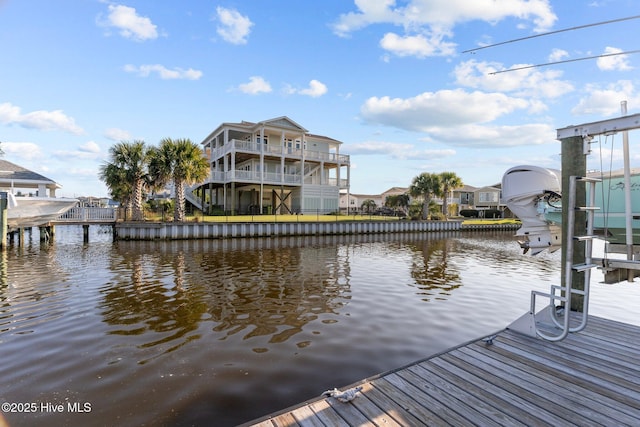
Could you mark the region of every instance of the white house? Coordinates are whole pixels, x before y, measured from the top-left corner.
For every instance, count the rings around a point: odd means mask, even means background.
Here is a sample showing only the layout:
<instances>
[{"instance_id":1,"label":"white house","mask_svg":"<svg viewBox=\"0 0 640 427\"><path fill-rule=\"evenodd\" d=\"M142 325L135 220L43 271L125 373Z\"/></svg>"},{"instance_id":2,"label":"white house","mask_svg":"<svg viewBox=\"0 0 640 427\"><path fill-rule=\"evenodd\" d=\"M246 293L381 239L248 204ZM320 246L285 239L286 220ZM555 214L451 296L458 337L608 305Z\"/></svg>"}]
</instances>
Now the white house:
<instances>
[{"instance_id":1,"label":"white house","mask_svg":"<svg viewBox=\"0 0 640 427\"><path fill-rule=\"evenodd\" d=\"M195 188L195 198L189 193L189 201L200 207L212 207L236 214L263 213L329 213L338 211L340 190L349 190L350 174L350 156L339 153L342 142L325 136L315 135L288 117L284 116L259 122L222 123L202 141L203 148L210 161L211 169L209 178Z\"/></svg>"},{"instance_id":2,"label":"white house","mask_svg":"<svg viewBox=\"0 0 640 427\"><path fill-rule=\"evenodd\" d=\"M385 205L386 200L388 196L395 196L408 193L408 188L404 187L393 187L380 194L350 194L346 192L342 192L340 196L340 211L343 213L360 213L362 205L366 200L373 200L377 209Z\"/></svg>"},{"instance_id":3,"label":"white house","mask_svg":"<svg viewBox=\"0 0 640 427\"><path fill-rule=\"evenodd\" d=\"M0 190L10 192L17 195L30 195L42 197L55 197L55 192L63 186L44 176L13 163L5 160L0 160Z\"/></svg>"}]
</instances>

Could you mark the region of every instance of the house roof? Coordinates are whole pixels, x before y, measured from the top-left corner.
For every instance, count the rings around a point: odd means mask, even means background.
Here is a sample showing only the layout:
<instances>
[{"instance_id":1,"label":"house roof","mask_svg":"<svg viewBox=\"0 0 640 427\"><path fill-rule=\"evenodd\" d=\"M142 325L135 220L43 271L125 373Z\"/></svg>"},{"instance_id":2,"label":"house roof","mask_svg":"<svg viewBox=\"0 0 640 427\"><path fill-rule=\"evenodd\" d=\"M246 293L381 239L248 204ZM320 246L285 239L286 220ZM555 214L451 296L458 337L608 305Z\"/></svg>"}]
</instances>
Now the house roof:
<instances>
[{"instance_id":1,"label":"house roof","mask_svg":"<svg viewBox=\"0 0 640 427\"><path fill-rule=\"evenodd\" d=\"M7 185L14 185L18 187L31 188L37 188L39 185L44 184L49 188L61 188L61 186L54 181L40 174L8 161L0 159L0 184Z\"/></svg>"},{"instance_id":2,"label":"house roof","mask_svg":"<svg viewBox=\"0 0 640 427\"><path fill-rule=\"evenodd\" d=\"M459 192L472 192L476 190L478 188L473 186L467 185L466 184L462 186L464 187L457 188L454 190L452 191Z\"/></svg>"},{"instance_id":3,"label":"house roof","mask_svg":"<svg viewBox=\"0 0 640 427\"><path fill-rule=\"evenodd\" d=\"M343 144L340 141L323 135L312 134L305 128L285 115L275 118L257 122L244 121L238 122L225 122L221 124L212 132L206 137L202 143L205 144L211 137L217 135L223 128L234 128L246 132L258 132L262 126L280 129L284 129L304 134L306 138L318 140L324 140L336 144Z\"/></svg>"},{"instance_id":4,"label":"house roof","mask_svg":"<svg viewBox=\"0 0 640 427\"><path fill-rule=\"evenodd\" d=\"M373 199L380 198L383 196L379 194L378 195L362 194L359 194L349 193L349 196L354 198L363 199Z\"/></svg>"},{"instance_id":5,"label":"house roof","mask_svg":"<svg viewBox=\"0 0 640 427\"><path fill-rule=\"evenodd\" d=\"M406 187L399 187L395 186L397 187L392 187L382 193L383 195L386 194L392 193L395 194L401 194L406 193L409 189Z\"/></svg>"},{"instance_id":6,"label":"house roof","mask_svg":"<svg viewBox=\"0 0 640 427\"><path fill-rule=\"evenodd\" d=\"M495 186L485 186L483 187L477 188L473 191L484 191L489 190L496 191L500 191L500 188Z\"/></svg>"}]
</instances>

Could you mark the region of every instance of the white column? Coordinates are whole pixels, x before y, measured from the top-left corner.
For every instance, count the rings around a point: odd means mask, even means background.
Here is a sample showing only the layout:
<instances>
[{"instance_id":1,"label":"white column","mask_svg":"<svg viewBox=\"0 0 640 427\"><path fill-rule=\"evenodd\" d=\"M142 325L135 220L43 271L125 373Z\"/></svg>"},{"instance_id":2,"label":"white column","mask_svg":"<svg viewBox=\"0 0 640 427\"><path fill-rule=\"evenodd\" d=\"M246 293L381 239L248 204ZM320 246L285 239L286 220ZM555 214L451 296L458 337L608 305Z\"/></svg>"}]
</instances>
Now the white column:
<instances>
[{"instance_id":1,"label":"white column","mask_svg":"<svg viewBox=\"0 0 640 427\"><path fill-rule=\"evenodd\" d=\"M259 205L260 213L264 212L263 211L263 204L264 182L265 173L264 152L264 143L262 142L264 138L264 127L261 127L260 132L260 160L259 158L260 166L260 196L259 194L260 201Z\"/></svg>"},{"instance_id":2,"label":"white column","mask_svg":"<svg viewBox=\"0 0 640 427\"><path fill-rule=\"evenodd\" d=\"M281 151L280 155L281 159L281 170L280 168L281 174L281 184L284 184L285 164L285 158L286 146L285 135L284 131L282 131L281 136Z\"/></svg>"}]
</instances>

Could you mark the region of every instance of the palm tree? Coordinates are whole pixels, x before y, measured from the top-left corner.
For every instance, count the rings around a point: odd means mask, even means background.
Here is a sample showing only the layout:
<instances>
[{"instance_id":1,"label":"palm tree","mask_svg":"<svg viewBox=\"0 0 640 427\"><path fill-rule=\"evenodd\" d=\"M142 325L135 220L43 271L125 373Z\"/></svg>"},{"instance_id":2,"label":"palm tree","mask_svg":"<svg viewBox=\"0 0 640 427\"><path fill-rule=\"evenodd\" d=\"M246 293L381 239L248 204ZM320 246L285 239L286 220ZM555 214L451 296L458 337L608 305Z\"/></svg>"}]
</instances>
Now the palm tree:
<instances>
[{"instance_id":1,"label":"palm tree","mask_svg":"<svg viewBox=\"0 0 640 427\"><path fill-rule=\"evenodd\" d=\"M385 202L385 206L393 208L395 212L398 209L402 210L402 212L406 214L406 210L409 205L410 198L408 194L404 193L404 194L391 195L386 197Z\"/></svg>"},{"instance_id":2,"label":"palm tree","mask_svg":"<svg viewBox=\"0 0 640 427\"><path fill-rule=\"evenodd\" d=\"M367 199L362 203L361 208L363 212L366 211L367 213L371 213L371 211L375 210L376 206L376 204L374 200L370 199Z\"/></svg>"},{"instance_id":3,"label":"palm tree","mask_svg":"<svg viewBox=\"0 0 640 427\"><path fill-rule=\"evenodd\" d=\"M169 180L173 182L175 192L174 215L174 221L184 221L185 213L185 185L191 185L203 181L208 175L210 166L208 160L200 147L189 139L178 139L164 138L157 149L153 150L150 163L150 170L155 186L164 186Z\"/></svg>"},{"instance_id":4,"label":"palm tree","mask_svg":"<svg viewBox=\"0 0 640 427\"><path fill-rule=\"evenodd\" d=\"M409 192L412 197L422 197L423 201L422 219L427 219L429 215L429 207L431 200L434 196L440 196L442 193L442 186L439 174L425 173L415 176L410 187Z\"/></svg>"},{"instance_id":5,"label":"palm tree","mask_svg":"<svg viewBox=\"0 0 640 427\"><path fill-rule=\"evenodd\" d=\"M132 142L123 141L112 146L109 150L110 160L101 166L99 176L109 188L113 197L125 201L128 193L132 209L132 220L137 221L143 220L143 207L142 198L144 189L148 175L148 170L149 150L144 141L137 140Z\"/></svg>"},{"instance_id":6,"label":"palm tree","mask_svg":"<svg viewBox=\"0 0 640 427\"><path fill-rule=\"evenodd\" d=\"M106 163L100 167L100 177L109 189L111 197L118 202L128 210L132 210L132 198L133 188L131 182L127 181L126 170L112 163Z\"/></svg>"},{"instance_id":7,"label":"palm tree","mask_svg":"<svg viewBox=\"0 0 640 427\"><path fill-rule=\"evenodd\" d=\"M442 212L445 216L445 219L448 215L448 200L449 192L463 186L463 182L461 178L457 176L454 172L443 172L439 174L442 187L443 201Z\"/></svg>"}]
</instances>

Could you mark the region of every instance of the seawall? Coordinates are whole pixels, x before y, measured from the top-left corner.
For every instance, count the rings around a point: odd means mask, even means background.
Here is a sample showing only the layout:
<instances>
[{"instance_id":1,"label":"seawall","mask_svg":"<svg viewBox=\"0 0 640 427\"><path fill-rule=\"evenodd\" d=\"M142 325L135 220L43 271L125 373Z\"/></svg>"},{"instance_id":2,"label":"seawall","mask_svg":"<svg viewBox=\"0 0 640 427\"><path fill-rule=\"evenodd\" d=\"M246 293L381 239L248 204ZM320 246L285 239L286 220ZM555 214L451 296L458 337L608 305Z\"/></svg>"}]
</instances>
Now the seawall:
<instances>
[{"instance_id":1,"label":"seawall","mask_svg":"<svg viewBox=\"0 0 640 427\"><path fill-rule=\"evenodd\" d=\"M182 222L178 223L126 222L117 223L115 227L115 240L167 240L190 239L210 239L293 236L386 233L448 231L459 231L463 229L461 221L338 221L336 222L299 222L267 223L254 222L250 223L212 223Z\"/></svg>"}]
</instances>

